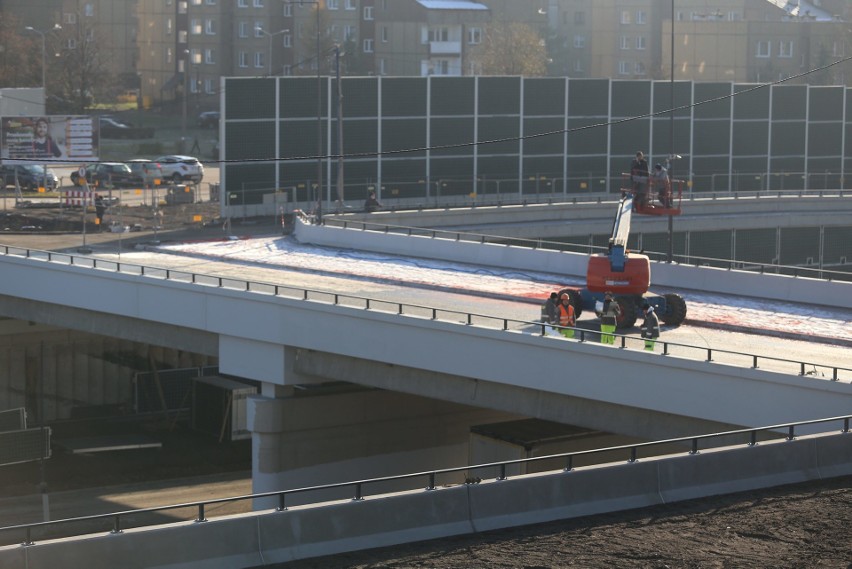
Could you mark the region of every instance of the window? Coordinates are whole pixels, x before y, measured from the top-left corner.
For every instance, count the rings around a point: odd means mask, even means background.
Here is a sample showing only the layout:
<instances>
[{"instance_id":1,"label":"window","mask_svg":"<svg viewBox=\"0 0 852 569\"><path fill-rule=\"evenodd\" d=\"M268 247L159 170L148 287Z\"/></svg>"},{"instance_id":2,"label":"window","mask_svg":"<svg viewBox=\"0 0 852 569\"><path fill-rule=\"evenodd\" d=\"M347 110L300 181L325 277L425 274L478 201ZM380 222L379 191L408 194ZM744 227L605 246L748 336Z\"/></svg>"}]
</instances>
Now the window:
<instances>
[{"instance_id":1,"label":"window","mask_svg":"<svg viewBox=\"0 0 852 569\"><path fill-rule=\"evenodd\" d=\"M264 31L263 25L263 21L255 21L254 24L254 37L259 38L263 37L263 29Z\"/></svg>"},{"instance_id":2,"label":"window","mask_svg":"<svg viewBox=\"0 0 852 569\"><path fill-rule=\"evenodd\" d=\"M238 7L243 8L248 7L248 0L238 0Z\"/></svg>"},{"instance_id":3,"label":"window","mask_svg":"<svg viewBox=\"0 0 852 569\"><path fill-rule=\"evenodd\" d=\"M200 5L202 4L202 0L192 0L192 5L196 5L194 6Z\"/></svg>"},{"instance_id":4,"label":"window","mask_svg":"<svg viewBox=\"0 0 852 569\"><path fill-rule=\"evenodd\" d=\"M204 60L205 64L215 64L216 62L215 54L215 50L211 48L206 48L204 54Z\"/></svg>"},{"instance_id":5,"label":"window","mask_svg":"<svg viewBox=\"0 0 852 569\"><path fill-rule=\"evenodd\" d=\"M165 62L170 65L173 61L173 52L171 47L170 47L166 49L165 56Z\"/></svg>"},{"instance_id":6,"label":"window","mask_svg":"<svg viewBox=\"0 0 852 569\"><path fill-rule=\"evenodd\" d=\"M240 51L242 52L239 52L239 67L243 68L247 68L248 66L248 53L244 51Z\"/></svg>"},{"instance_id":7,"label":"window","mask_svg":"<svg viewBox=\"0 0 852 569\"><path fill-rule=\"evenodd\" d=\"M770 41L758 41L756 53L756 57L761 58L766 58L770 57Z\"/></svg>"},{"instance_id":8,"label":"window","mask_svg":"<svg viewBox=\"0 0 852 569\"><path fill-rule=\"evenodd\" d=\"M427 32L427 42L444 42L449 41L449 29L443 27L441 28L429 28Z\"/></svg>"},{"instance_id":9,"label":"window","mask_svg":"<svg viewBox=\"0 0 852 569\"><path fill-rule=\"evenodd\" d=\"M66 42L66 48L70 50L76 49L77 46L76 39L72 38L68 38Z\"/></svg>"},{"instance_id":10,"label":"window","mask_svg":"<svg viewBox=\"0 0 852 569\"><path fill-rule=\"evenodd\" d=\"M631 24L631 14L629 11L625 10L621 12L620 24Z\"/></svg>"},{"instance_id":11,"label":"window","mask_svg":"<svg viewBox=\"0 0 852 569\"><path fill-rule=\"evenodd\" d=\"M583 72L583 68L582 61L577 59L574 63L573 68L574 72L578 73L582 73Z\"/></svg>"},{"instance_id":12,"label":"window","mask_svg":"<svg viewBox=\"0 0 852 569\"><path fill-rule=\"evenodd\" d=\"M729 21L737 21L741 20L741 16L739 12L733 11L729 11L727 17Z\"/></svg>"},{"instance_id":13,"label":"window","mask_svg":"<svg viewBox=\"0 0 852 569\"><path fill-rule=\"evenodd\" d=\"M634 74L639 75L645 75L646 72L644 63L640 61L641 62L635 62L634 67Z\"/></svg>"},{"instance_id":14,"label":"window","mask_svg":"<svg viewBox=\"0 0 852 569\"><path fill-rule=\"evenodd\" d=\"M482 43L482 29L478 27L472 27L468 29L468 43L472 45L476 45Z\"/></svg>"},{"instance_id":15,"label":"window","mask_svg":"<svg viewBox=\"0 0 852 569\"><path fill-rule=\"evenodd\" d=\"M632 47L632 38L626 36L622 36L620 39L620 49L623 50L630 50Z\"/></svg>"},{"instance_id":16,"label":"window","mask_svg":"<svg viewBox=\"0 0 852 569\"><path fill-rule=\"evenodd\" d=\"M209 94L213 94L214 92L214 80L209 78L208 78L204 80L204 89L205 93ZM208 0L209 3L210 0Z\"/></svg>"},{"instance_id":17,"label":"window","mask_svg":"<svg viewBox=\"0 0 852 569\"><path fill-rule=\"evenodd\" d=\"M339 8L339 0L327 0L327 9L332 10L338 10Z\"/></svg>"},{"instance_id":18,"label":"window","mask_svg":"<svg viewBox=\"0 0 852 569\"><path fill-rule=\"evenodd\" d=\"M292 5L291 3L285 1L284 5L284 9L283 13L284 17L291 17L293 16Z\"/></svg>"},{"instance_id":19,"label":"window","mask_svg":"<svg viewBox=\"0 0 852 569\"><path fill-rule=\"evenodd\" d=\"M576 48L581 49L586 47L586 39L584 35L575 35L574 37L573 44L574 48Z\"/></svg>"},{"instance_id":20,"label":"window","mask_svg":"<svg viewBox=\"0 0 852 569\"><path fill-rule=\"evenodd\" d=\"M93 17L94 15L94 8L93 4L89 3L86 3L84 7L84 15L87 17Z\"/></svg>"},{"instance_id":21,"label":"window","mask_svg":"<svg viewBox=\"0 0 852 569\"><path fill-rule=\"evenodd\" d=\"M177 36L178 43L186 44L188 40L188 32L185 30L179 30Z\"/></svg>"},{"instance_id":22,"label":"window","mask_svg":"<svg viewBox=\"0 0 852 569\"><path fill-rule=\"evenodd\" d=\"M173 32L173 22L171 18L166 19L166 34L170 36Z\"/></svg>"},{"instance_id":23,"label":"window","mask_svg":"<svg viewBox=\"0 0 852 569\"><path fill-rule=\"evenodd\" d=\"M65 13L64 16L64 23L69 24L76 24L77 18L75 13Z\"/></svg>"},{"instance_id":24,"label":"window","mask_svg":"<svg viewBox=\"0 0 852 569\"><path fill-rule=\"evenodd\" d=\"M374 40L370 38L366 39L364 39L363 44L363 51L366 53L372 53L374 50Z\"/></svg>"},{"instance_id":25,"label":"window","mask_svg":"<svg viewBox=\"0 0 852 569\"><path fill-rule=\"evenodd\" d=\"M190 31L192 35L199 35L202 31L202 27L200 19L192 19L190 26Z\"/></svg>"},{"instance_id":26,"label":"window","mask_svg":"<svg viewBox=\"0 0 852 569\"><path fill-rule=\"evenodd\" d=\"M215 5L217 4L217 0L206 0L206 4L209 5Z\"/></svg>"},{"instance_id":27,"label":"window","mask_svg":"<svg viewBox=\"0 0 852 569\"><path fill-rule=\"evenodd\" d=\"M385 43L389 42L389 28L386 26L382 26L381 29L381 40L384 44Z\"/></svg>"},{"instance_id":28,"label":"window","mask_svg":"<svg viewBox=\"0 0 852 569\"><path fill-rule=\"evenodd\" d=\"M356 0L346 0L345 5L345 9L348 10L355 10L357 9Z\"/></svg>"},{"instance_id":29,"label":"window","mask_svg":"<svg viewBox=\"0 0 852 569\"><path fill-rule=\"evenodd\" d=\"M205 19L205 33L208 35L216 35L216 21L212 19Z\"/></svg>"},{"instance_id":30,"label":"window","mask_svg":"<svg viewBox=\"0 0 852 569\"><path fill-rule=\"evenodd\" d=\"M202 55L200 49L192 49L190 52L190 62L193 64L200 64L202 61Z\"/></svg>"},{"instance_id":31,"label":"window","mask_svg":"<svg viewBox=\"0 0 852 569\"><path fill-rule=\"evenodd\" d=\"M642 11L637 11L636 16L636 24L646 24L647 22L647 16L646 12Z\"/></svg>"},{"instance_id":32,"label":"window","mask_svg":"<svg viewBox=\"0 0 852 569\"><path fill-rule=\"evenodd\" d=\"M284 76L288 76L292 75L292 66L290 65L284 65L282 69L282 73Z\"/></svg>"},{"instance_id":33,"label":"window","mask_svg":"<svg viewBox=\"0 0 852 569\"><path fill-rule=\"evenodd\" d=\"M365 6L363 9L363 19L366 20L372 20L374 19L373 14L373 6Z\"/></svg>"},{"instance_id":34,"label":"window","mask_svg":"<svg viewBox=\"0 0 852 569\"><path fill-rule=\"evenodd\" d=\"M344 29L344 41L348 40L352 40L356 38L357 34L356 26L352 25L346 25Z\"/></svg>"},{"instance_id":35,"label":"window","mask_svg":"<svg viewBox=\"0 0 852 569\"><path fill-rule=\"evenodd\" d=\"M793 40L780 40L779 43L779 49L778 56L781 58L792 58L793 54Z\"/></svg>"},{"instance_id":36,"label":"window","mask_svg":"<svg viewBox=\"0 0 852 569\"><path fill-rule=\"evenodd\" d=\"M289 33L283 35L282 42L283 47L288 48L292 48L292 37Z\"/></svg>"},{"instance_id":37,"label":"window","mask_svg":"<svg viewBox=\"0 0 852 569\"><path fill-rule=\"evenodd\" d=\"M629 75L630 73L630 63L626 61L619 61L618 68L618 74L621 75Z\"/></svg>"},{"instance_id":38,"label":"window","mask_svg":"<svg viewBox=\"0 0 852 569\"><path fill-rule=\"evenodd\" d=\"M575 11L574 14L574 24L577 25L584 25L586 20L584 11Z\"/></svg>"},{"instance_id":39,"label":"window","mask_svg":"<svg viewBox=\"0 0 852 569\"><path fill-rule=\"evenodd\" d=\"M178 14L187 14L188 8L188 4L186 0L182 0L178 2Z\"/></svg>"},{"instance_id":40,"label":"window","mask_svg":"<svg viewBox=\"0 0 852 569\"><path fill-rule=\"evenodd\" d=\"M239 37L241 38L245 38L249 37L248 26L248 22L244 21L240 21L242 22L239 22Z\"/></svg>"},{"instance_id":41,"label":"window","mask_svg":"<svg viewBox=\"0 0 852 569\"><path fill-rule=\"evenodd\" d=\"M259 8L265 7L264 6L264 0L254 0L254 4L253 2L254 7Z\"/></svg>"},{"instance_id":42,"label":"window","mask_svg":"<svg viewBox=\"0 0 852 569\"><path fill-rule=\"evenodd\" d=\"M254 53L254 67L257 68L261 68L265 67L264 58L264 53L259 51Z\"/></svg>"},{"instance_id":43,"label":"window","mask_svg":"<svg viewBox=\"0 0 852 569\"><path fill-rule=\"evenodd\" d=\"M638 36L636 39L636 49L639 50L645 50L647 47L647 38L644 36Z\"/></svg>"}]
</instances>

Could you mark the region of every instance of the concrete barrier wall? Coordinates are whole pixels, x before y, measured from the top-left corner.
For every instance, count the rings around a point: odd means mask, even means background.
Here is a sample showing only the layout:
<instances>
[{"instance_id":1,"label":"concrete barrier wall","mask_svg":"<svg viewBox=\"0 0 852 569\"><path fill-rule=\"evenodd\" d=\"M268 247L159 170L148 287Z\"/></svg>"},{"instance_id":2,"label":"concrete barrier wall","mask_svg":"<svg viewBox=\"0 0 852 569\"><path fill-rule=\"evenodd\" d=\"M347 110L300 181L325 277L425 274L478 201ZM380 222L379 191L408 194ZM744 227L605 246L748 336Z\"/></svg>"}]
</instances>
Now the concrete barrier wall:
<instances>
[{"instance_id":1,"label":"concrete barrier wall","mask_svg":"<svg viewBox=\"0 0 852 569\"><path fill-rule=\"evenodd\" d=\"M303 243L457 262L562 275L570 279L585 279L588 255L582 254L485 243L458 241L448 239L392 234L324 226L308 225L298 221L295 233L297 239ZM651 271L653 286L758 297L762 299L825 304L840 308L852 308L852 283L740 271L652 262ZM542 299L549 292L542 290Z\"/></svg>"},{"instance_id":2,"label":"concrete barrier wall","mask_svg":"<svg viewBox=\"0 0 852 569\"><path fill-rule=\"evenodd\" d=\"M234 569L404 543L578 517L799 482L852 474L852 434L838 433L708 451L563 472L544 473L427 491L423 490L315 506L294 508L283 512L266 511L214 519L201 523L182 523L129 530L119 534L101 534L0 548L0 566L4 569L52 569L57 567L179 569Z\"/></svg>"}]
</instances>

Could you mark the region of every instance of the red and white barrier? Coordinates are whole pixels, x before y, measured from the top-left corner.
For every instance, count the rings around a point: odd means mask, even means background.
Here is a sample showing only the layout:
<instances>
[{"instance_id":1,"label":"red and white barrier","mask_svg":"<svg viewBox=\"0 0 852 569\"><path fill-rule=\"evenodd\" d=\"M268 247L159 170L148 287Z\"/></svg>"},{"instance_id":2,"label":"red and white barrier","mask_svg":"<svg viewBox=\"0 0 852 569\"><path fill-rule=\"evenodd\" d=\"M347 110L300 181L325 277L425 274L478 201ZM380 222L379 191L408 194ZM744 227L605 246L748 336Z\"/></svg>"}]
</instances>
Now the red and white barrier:
<instances>
[{"instance_id":1,"label":"red and white barrier","mask_svg":"<svg viewBox=\"0 0 852 569\"><path fill-rule=\"evenodd\" d=\"M69 190L65 192L65 197L62 203L67 206L84 206L93 204L93 192L85 190Z\"/></svg>"}]
</instances>

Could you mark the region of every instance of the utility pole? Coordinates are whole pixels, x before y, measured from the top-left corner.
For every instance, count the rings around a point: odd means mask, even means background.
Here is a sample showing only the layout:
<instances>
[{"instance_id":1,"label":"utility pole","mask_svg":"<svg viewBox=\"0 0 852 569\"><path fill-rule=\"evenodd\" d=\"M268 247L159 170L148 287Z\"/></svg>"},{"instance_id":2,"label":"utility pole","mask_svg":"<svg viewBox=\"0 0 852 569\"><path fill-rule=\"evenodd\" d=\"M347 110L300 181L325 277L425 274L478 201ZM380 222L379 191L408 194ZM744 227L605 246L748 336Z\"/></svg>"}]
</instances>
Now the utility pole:
<instances>
[{"instance_id":1,"label":"utility pole","mask_svg":"<svg viewBox=\"0 0 852 569\"><path fill-rule=\"evenodd\" d=\"M337 151L338 155L337 168L337 182L336 186L337 190L338 212L342 212L344 205L344 165L343 124L343 96L340 70L340 60L341 54L339 45L335 45L334 49L335 53L336 69L337 95Z\"/></svg>"}]
</instances>

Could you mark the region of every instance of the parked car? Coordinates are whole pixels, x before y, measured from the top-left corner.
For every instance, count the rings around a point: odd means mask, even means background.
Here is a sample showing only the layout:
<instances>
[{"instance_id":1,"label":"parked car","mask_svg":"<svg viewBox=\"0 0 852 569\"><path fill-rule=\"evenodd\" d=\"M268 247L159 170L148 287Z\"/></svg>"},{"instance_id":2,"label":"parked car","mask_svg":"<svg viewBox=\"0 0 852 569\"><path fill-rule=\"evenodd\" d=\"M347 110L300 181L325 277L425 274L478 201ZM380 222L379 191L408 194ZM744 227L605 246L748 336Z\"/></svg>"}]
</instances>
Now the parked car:
<instances>
[{"instance_id":1,"label":"parked car","mask_svg":"<svg viewBox=\"0 0 852 569\"><path fill-rule=\"evenodd\" d=\"M203 178L203 166L196 157L177 155L168 155L156 158L154 161L160 165L165 179L171 180L177 183L189 181L189 182L200 183Z\"/></svg>"},{"instance_id":2,"label":"parked car","mask_svg":"<svg viewBox=\"0 0 852 569\"><path fill-rule=\"evenodd\" d=\"M159 163L145 159L132 159L126 163L133 173L141 179L144 185L152 186L158 183L163 183L164 177L163 171Z\"/></svg>"},{"instance_id":3,"label":"parked car","mask_svg":"<svg viewBox=\"0 0 852 569\"><path fill-rule=\"evenodd\" d=\"M109 162L91 164L86 167L86 181L90 184L106 187L125 188L141 187L143 184L143 179L132 171L128 165L123 163ZM74 185L81 186L82 182L77 171L71 172L71 179Z\"/></svg>"},{"instance_id":4,"label":"parked car","mask_svg":"<svg viewBox=\"0 0 852 569\"><path fill-rule=\"evenodd\" d=\"M150 128L136 127L130 124L124 123L111 116L105 115L99 117L100 138L126 139L139 139L150 138L154 136L154 129Z\"/></svg>"},{"instance_id":5,"label":"parked car","mask_svg":"<svg viewBox=\"0 0 852 569\"><path fill-rule=\"evenodd\" d=\"M28 191L34 190L40 187L44 187L50 190L56 189L59 184L59 180L53 170L42 165L19 164L15 165L6 165L0 166L0 179L2 179L3 187L8 186L14 186L16 183L16 178L19 185L23 190Z\"/></svg>"},{"instance_id":6,"label":"parked car","mask_svg":"<svg viewBox=\"0 0 852 569\"><path fill-rule=\"evenodd\" d=\"M205 128L217 128L219 124L220 116L220 111L207 111L199 114L198 119L198 126Z\"/></svg>"}]
</instances>

